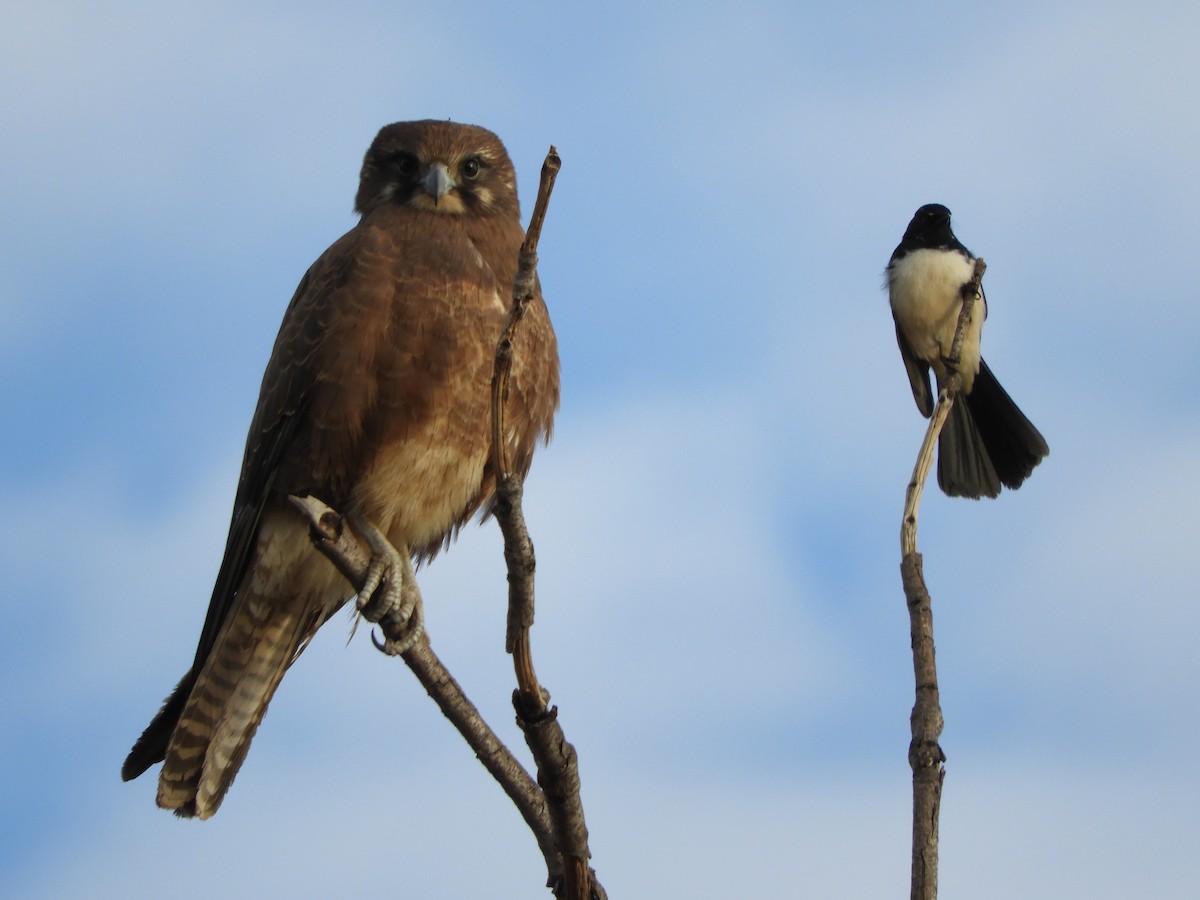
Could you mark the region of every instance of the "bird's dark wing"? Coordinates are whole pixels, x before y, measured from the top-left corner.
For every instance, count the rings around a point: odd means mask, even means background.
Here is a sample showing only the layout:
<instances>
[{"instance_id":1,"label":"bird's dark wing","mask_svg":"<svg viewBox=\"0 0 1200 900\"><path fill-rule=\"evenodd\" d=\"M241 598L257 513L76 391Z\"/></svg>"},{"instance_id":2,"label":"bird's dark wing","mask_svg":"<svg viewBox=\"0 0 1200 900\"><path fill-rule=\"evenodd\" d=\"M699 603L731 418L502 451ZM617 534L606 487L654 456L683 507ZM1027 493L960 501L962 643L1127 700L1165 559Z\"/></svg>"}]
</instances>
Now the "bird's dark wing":
<instances>
[{"instance_id":1,"label":"bird's dark wing","mask_svg":"<svg viewBox=\"0 0 1200 900\"><path fill-rule=\"evenodd\" d=\"M270 499L280 463L296 438L317 374L313 359L322 346L336 288L345 283L353 258L355 231L351 231L327 250L307 271L288 306L263 379L258 404L250 427L224 555L214 587L193 664L132 749L121 771L125 781L136 777L152 765L162 760L169 740L199 674L232 607L235 595L254 553L260 521Z\"/></svg>"},{"instance_id":2,"label":"bird's dark wing","mask_svg":"<svg viewBox=\"0 0 1200 900\"><path fill-rule=\"evenodd\" d=\"M311 266L301 281L287 309L264 375L257 405L249 431L224 557L217 577L195 659L195 670L203 665L228 612L254 550L260 520L268 501L282 460L292 446L305 415L318 370L316 361L337 304L331 302L339 287L346 283L353 260L356 234L352 231L335 243ZM285 485L289 493L295 486Z\"/></svg>"},{"instance_id":3,"label":"bird's dark wing","mask_svg":"<svg viewBox=\"0 0 1200 900\"><path fill-rule=\"evenodd\" d=\"M928 418L932 415L934 404L929 378L929 363L919 359L908 344L897 323L896 325L896 337L916 404L922 415Z\"/></svg>"}]
</instances>

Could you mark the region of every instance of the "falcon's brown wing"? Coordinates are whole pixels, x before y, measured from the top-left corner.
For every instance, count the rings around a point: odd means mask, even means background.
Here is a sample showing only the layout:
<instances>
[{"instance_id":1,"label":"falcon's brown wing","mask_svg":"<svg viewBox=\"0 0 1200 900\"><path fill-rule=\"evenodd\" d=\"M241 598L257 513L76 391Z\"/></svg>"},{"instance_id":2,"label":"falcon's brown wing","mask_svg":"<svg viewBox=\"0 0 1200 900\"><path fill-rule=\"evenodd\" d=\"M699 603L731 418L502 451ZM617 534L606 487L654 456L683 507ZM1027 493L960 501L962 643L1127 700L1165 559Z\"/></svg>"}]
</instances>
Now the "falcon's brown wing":
<instances>
[{"instance_id":1,"label":"falcon's brown wing","mask_svg":"<svg viewBox=\"0 0 1200 900\"><path fill-rule=\"evenodd\" d=\"M220 566L192 666L133 747L122 768L122 780L131 780L164 758L167 744L202 668L229 613L256 546L259 525L282 457L290 446L305 408L314 377L313 356L321 345L331 307L327 297L344 280L354 241L353 230L333 245L306 271L288 307L263 378L259 399L249 431L225 552Z\"/></svg>"}]
</instances>

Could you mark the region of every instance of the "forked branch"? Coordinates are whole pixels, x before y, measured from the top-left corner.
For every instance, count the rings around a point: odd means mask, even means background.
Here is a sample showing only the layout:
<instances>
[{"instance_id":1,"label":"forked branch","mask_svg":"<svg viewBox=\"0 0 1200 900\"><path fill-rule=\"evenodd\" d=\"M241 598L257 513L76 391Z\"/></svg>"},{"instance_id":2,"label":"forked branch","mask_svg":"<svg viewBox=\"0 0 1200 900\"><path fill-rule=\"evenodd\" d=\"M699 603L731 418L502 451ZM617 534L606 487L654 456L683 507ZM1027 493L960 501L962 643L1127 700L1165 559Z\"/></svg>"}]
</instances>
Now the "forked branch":
<instances>
[{"instance_id":1,"label":"forked branch","mask_svg":"<svg viewBox=\"0 0 1200 900\"><path fill-rule=\"evenodd\" d=\"M553 841L553 827L543 792L524 768L487 724L453 677L432 650L427 633L423 633L400 656L444 714L461 734L483 764L513 801L534 834L545 859L550 881L562 878L562 863ZM316 549L328 558L357 591L362 590L372 553L337 512L315 497L293 497L288 498L309 519L311 539ZM405 638L405 626L386 617L378 623L386 639L399 642ZM405 590L420 591L414 579L406 578Z\"/></svg>"}]
</instances>

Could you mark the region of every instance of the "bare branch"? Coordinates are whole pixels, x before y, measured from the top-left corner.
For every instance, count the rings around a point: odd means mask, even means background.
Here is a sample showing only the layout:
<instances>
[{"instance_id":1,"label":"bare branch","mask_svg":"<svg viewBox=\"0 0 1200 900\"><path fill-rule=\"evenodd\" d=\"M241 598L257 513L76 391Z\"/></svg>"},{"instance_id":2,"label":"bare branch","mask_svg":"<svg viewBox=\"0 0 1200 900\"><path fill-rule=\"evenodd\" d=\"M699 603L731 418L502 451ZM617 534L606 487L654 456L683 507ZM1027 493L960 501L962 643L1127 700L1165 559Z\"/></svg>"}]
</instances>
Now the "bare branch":
<instances>
[{"instance_id":1,"label":"bare branch","mask_svg":"<svg viewBox=\"0 0 1200 900\"><path fill-rule=\"evenodd\" d=\"M553 826L543 793L524 768L487 724L456 681L433 652L427 634L422 634L401 657L442 711L464 738L483 764L513 801L534 834L545 859L551 883L562 877L562 862L553 840ZM357 591L364 584L371 555L369 549L345 523L342 516L317 498L290 496L290 500L309 520L311 538L315 547L331 561ZM398 641L404 637L403 625L384 618L379 624L388 639ZM419 590L414 579L409 576L405 589Z\"/></svg>"},{"instance_id":2,"label":"bare branch","mask_svg":"<svg viewBox=\"0 0 1200 900\"><path fill-rule=\"evenodd\" d=\"M573 900L593 900L607 896L588 864L590 852L579 788L578 764L575 749L566 739L557 717L557 708L549 706L550 695L538 682L532 659L530 632L534 619L534 578L536 559L521 507L523 488L521 476L512 470L505 420L513 355L513 337L533 295L537 262L536 250L548 203L561 161L552 145L543 165L538 196L522 248L510 309L496 349L492 388L492 420L493 460L497 483L493 512L503 535L509 583L509 607L506 648L513 656L517 687L512 700L519 722L538 767L538 779L549 807L555 843L563 861L564 880L553 887L556 896Z\"/></svg>"},{"instance_id":3,"label":"bare branch","mask_svg":"<svg viewBox=\"0 0 1200 900\"><path fill-rule=\"evenodd\" d=\"M542 167L537 198L520 252L518 271L514 282L513 301L508 313L497 345L492 388L492 430L494 463L497 473L509 471L508 445L503 436L512 365L513 335L534 295L537 261L537 248L551 193L562 162L552 144Z\"/></svg>"},{"instance_id":4,"label":"bare branch","mask_svg":"<svg viewBox=\"0 0 1200 900\"><path fill-rule=\"evenodd\" d=\"M944 724L936 671L931 600L923 576L922 556L917 552L917 514L923 488L931 468L935 446L961 385L958 361L975 303L982 300L981 280L987 265L977 258L972 278L961 288L962 303L950 355L945 361L952 374L940 391L937 405L931 418L907 490L901 530L902 563L901 570L903 587L909 612L916 696L910 720L911 730L909 760L913 773L913 835L910 900L935 900L937 895L940 801L945 775L945 755L939 743Z\"/></svg>"},{"instance_id":5,"label":"bare branch","mask_svg":"<svg viewBox=\"0 0 1200 900\"><path fill-rule=\"evenodd\" d=\"M960 290L962 303L950 354L946 361L949 366L956 370L959 362L961 351L975 303L982 301L982 294L981 281L987 267L985 262L981 257L974 261L973 276Z\"/></svg>"},{"instance_id":6,"label":"bare branch","mask_svg":"<svg viewBox=\"0 0 1200 900\"><path fill-rule=\"evenodd\" d=\"M944 725L941 709L935 662L931 601L923 579L921 554L909 553L904 556L901 567L903 584L910 617L910 631L916 688L916 699L910 718L911 734L909 761L913 774L913 815L911 900L935 900L937 894L940 800L945 774L945 756L938 741Z\"/></svg>"}]
</instances>

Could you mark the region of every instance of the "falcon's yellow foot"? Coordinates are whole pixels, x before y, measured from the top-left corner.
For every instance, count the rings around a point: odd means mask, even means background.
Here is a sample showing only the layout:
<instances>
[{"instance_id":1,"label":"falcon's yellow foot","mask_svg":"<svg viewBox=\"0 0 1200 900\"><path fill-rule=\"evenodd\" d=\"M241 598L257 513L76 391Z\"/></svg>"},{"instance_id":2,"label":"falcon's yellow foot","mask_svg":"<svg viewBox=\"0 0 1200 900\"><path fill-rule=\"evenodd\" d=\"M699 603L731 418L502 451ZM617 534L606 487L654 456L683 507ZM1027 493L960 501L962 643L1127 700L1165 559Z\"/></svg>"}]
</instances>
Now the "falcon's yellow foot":
<instances>
[{"instance_id":1,"label":"falcon's yellow foot","mask_svg":"<svg viewBox=\"0 0 1200 900\"><path fill-rule=\"evenodd\" d=\"M398 655L411 647L423 632L423 616L411 561L407 553L397 550L374 524L358 516L351 516L351 522L356 532L367 542L372 554L365 582L356 600L359 613L368 621L382 624L386 634L400 634L396 639L387 638L382 644L373 637L373 641L379 649L391 655Z\"/></svg>"}]
</instances>

